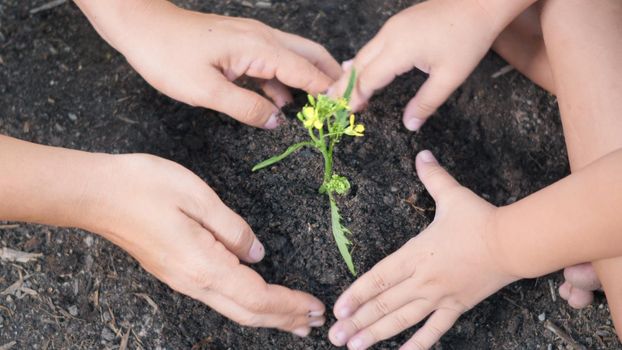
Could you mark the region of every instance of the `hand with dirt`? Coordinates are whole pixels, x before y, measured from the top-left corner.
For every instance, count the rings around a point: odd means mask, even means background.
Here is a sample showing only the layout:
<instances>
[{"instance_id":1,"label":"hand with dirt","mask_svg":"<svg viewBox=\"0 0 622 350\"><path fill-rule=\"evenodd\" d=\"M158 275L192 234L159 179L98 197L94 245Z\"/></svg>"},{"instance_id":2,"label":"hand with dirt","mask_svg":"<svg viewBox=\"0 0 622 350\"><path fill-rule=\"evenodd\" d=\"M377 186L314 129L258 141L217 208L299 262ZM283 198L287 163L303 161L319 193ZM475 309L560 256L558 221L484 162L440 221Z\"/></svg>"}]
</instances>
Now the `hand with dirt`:
<instances>
[{"instance_id":1,"label":"hand with dirt","mask_svg":"<svg viewBox=\"0 0 622 350\"><path fill-rule=\"evenodd\" d=\"M180 8L165 0L123 0L101 1L75 0L102 37L123 54L131 65L154 87L168 96L191 105L214 109L249 125L271 129L277 127L282 120L281 107L293 100L287 86L315 94L325 91L341 74L340 66L322 46L304 38L277 30L254 20L221 16L190 11ZM238 86L232 82L244 76L254 79L273 102L250 90Z\"/></svg>"},{"instance_id":2,"label":"hand with dirt","mask_svg":"<svg viewBox=\"0 0 622 350\"><path fill-rule=\"evenodd\" d=\"M259 275L240 261L251 263L260 261L264 255L264 249L246 222L224 204L207 184L187 169L175 163L158 157L140 154L122 155L95 154L32 144L0 135L0 159L5 166L0 181L0 220L34 222L69 227L78 227L96 233L118 245L136 258L145 269L174 289L208 305L218 312L243 325L258 327L272 327L291 332L299 336L306 336L312 328L324 324L324 306L321 301L305 293L266 283Z\"/></svg>"},{"instance_id":3,"label":"hand with dirt","mask_svg":"<svg viewBox=\"0 0 622 350\"><path fill-rule=\"evenodd\" d=\"M347 71L353 68L359 73L351 104L354 110L362 109L374 92L388 85L394 78L415 68L430 75L407 105L403 115L403 122L407 129L417 131L435 111L468 76L488 51L496 37L510 21L524 10L533 0L508 1L490 0L430 0L413 6L399 13L388 20L376 36L359 51L354 59L343 63L343 68ZM340 79L329 91L338 94L346 89L349 72L345 72Z\"/></svg>"},{"instance_id":4,"label":"hand with dirt","mask_svg":"<svg viewBox=\"0 0 622 350\"><path fill-rule=\"evenodd\" d=\"M437 204L436 216L429 227L397 251L380 262L358 280L342 294L335 304L334 311L338 321L330 330L329 337L332 343L337 346L347 345L350 350L367 349L377 342L391 337L415 325L430 315L427 321L401 349L423 350L431 348L448 329L453 325L460 315L504 286L518 279L504 269L492 241L496 208L456 182L437 162L429 151L423 151L417 156L416 163L418 175Z\"/></svg>"}]
</instances>

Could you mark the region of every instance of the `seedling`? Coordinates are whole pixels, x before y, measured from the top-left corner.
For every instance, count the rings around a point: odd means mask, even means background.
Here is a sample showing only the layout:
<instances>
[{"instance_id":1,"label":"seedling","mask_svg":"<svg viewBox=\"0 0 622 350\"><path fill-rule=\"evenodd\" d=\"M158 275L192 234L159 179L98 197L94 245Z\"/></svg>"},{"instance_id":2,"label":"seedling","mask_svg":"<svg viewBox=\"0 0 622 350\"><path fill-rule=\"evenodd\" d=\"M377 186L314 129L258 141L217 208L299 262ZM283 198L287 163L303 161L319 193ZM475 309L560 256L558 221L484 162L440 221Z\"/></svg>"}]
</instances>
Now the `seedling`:
<instances>
[{"instance_id":1,"label":"seedling","mask_svg":"<svg viewBox=\"0 0 622 350\"><path fill-rule=\"evenodd\" d=\"M275 164L303 147L312 147L321 153L324 159L324 175L322 184L319 189L319 193L327 195L330 207L332 232L339 250L348 268L352 274L356 276L356 272L349 249L351 243L348 237L351 233L341 222L341 217L334 195L343 195L351 188L348 179L335 173L333 167L333 153L336 145L344 135L354 137L362 137L365 129L363 124L356 124L355 115L351 113L349 103L356 77L354 69L350 76L347 88L342 98L335 99L321 94L315 98L308 94L308 102L296 116L308 132L310 140L294 144L281 154L262 161L253 167L252 172Z\"/></svg>"}]
</instances>

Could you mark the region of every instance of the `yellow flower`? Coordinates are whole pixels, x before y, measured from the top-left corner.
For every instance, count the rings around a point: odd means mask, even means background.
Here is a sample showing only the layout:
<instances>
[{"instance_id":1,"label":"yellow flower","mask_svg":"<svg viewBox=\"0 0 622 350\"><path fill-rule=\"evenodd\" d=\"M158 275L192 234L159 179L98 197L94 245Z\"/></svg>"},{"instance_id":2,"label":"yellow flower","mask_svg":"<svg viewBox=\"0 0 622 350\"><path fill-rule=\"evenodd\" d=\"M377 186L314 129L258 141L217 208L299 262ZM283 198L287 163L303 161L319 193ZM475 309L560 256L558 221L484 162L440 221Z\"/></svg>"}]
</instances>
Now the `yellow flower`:
<instances>
[{"instance_id":1,"label":"yellow flower","mask_svg":"<svg viewBox=\"0 0 622 350\"><path fill-rule=\"evenodd\" d=\"M344 131L345 134L352 136L363 136L363 134L365 130L365 128L363 124L356 124L355 126L355 118L354 114L350 114L350 124Z\"/></svg>"},{"instance_id":2,"label":"yellow flower","mask_svg":"<svg viewBox=\"0 0 622 350\"><path fill-rule=\"evenodd\" d=\"M321 130L323 126L323 122L318 119L316 119L313 124L314 127L319 130L320 128Z\"/></svg>"},{"instance_id":3,"label":"yellow flower","mask_svg":"<svg viewBox=\"0 0 622 350\"><path fill-rule=\"evenodd\" d=\"M302 113L304 119L303 123L306 129L307 128L308 129L314 126L315 122L317 119L317 113L316 111L313 107L307 106L303 108Z\"/></svg>"}]
</instances>

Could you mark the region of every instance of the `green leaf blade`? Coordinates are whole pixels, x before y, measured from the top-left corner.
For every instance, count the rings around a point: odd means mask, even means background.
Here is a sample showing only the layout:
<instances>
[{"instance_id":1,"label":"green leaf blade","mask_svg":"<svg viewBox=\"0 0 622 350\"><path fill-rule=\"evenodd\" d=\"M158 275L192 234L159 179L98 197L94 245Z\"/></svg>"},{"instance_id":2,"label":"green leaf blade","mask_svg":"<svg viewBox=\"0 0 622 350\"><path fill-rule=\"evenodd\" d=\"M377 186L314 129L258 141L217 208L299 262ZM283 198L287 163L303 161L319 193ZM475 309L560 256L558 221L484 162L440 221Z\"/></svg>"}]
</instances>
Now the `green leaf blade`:
<instances>
[{"instance_id":1,"label":"green leaf blade","mask_svg":"<svg viewBox=\"0 0 622 350\"><path fill-rule=\"evenodd\" d=\"M351 243L347 236L351 233L348 229L341 224L341 216L338 208L331 194L329 196L331 215L332 232L339 250L349 270L353 276L357 275L353 261L349 249Z\"/></svg>"},{"instance_id":2,"label":"green leaf blade","mask_svg":"<svg viewBox=\"0 0 622 350\"><path fill-rule=\"evenodd\" d=\"M253 172L264 168L274 164L282 160L291 154L303 147L308 146L314 146L314 142L307 141L306 142L302 142L294 144L287 148L284 152L279 155L269 158L255 165L252 169Z\"/></svg>"},{"instance_id":3,"label":"green leaf blade","mask_svg":"<svg viewBox=\"0 0 622 350\"><path fill-rule=\"evenodd\" d=\"M347 87L344 93L343 98L347 100L349 102L353 91L356 80L356 72L354 68L352 68Z\"/></svg>"}]
</instances>

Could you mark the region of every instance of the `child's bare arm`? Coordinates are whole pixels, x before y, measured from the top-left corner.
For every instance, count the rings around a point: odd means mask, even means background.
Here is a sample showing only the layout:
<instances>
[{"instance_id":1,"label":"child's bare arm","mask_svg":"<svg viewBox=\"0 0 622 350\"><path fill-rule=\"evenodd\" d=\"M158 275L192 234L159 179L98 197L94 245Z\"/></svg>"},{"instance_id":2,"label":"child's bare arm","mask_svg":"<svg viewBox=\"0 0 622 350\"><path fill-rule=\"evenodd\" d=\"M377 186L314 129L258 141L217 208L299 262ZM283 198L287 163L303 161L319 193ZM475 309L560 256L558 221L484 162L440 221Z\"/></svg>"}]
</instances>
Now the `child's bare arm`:
<instances>
[{"instance_id":1,"label":"child's bare arm","mask_svg":"<svg viewBox=\"0 0 622 350\"><path fill-rule=\"evenodd\" d=\"M496 0L430 0L408 8L389 19L376 36L359 51L353 61L344 68L352 66L360 73L351 104L354 109L362 108L375 91L385 87L397 76L416 68L430 75L406 107L403 117L405 126L411 130L417 130L425 121L469 75L489 49L497 36L508 24L535 0L518 0L514 1ZM347 84L349 73L345 72L333 88L336 94L344 90Z\"/></svg>"},{"instance_id":2,"label":"child's bare arm","mask_svg":"<svg viewBox=\"0 0 622 350\"><path fill-rule=\"evenodd\" d=\"M403 349L428 349L451 327L460 315L507 284L520 278L539 276L575 263L622 255L622 216L619 212L622 204L622 153L619 149L583 169L552 185L524 199L506 207L496 208L456 182L427 151L420 153L416 162L418 175L436 202L437 207L434 221L422 232L397 251L381 261L343 293L334 305L334 313L338 320L328 333L334 345L348 345L349 349L360 350L409 328L430 316L425 323L405 345Z\"/></svg>"},{"instance_id":3,"label":"child's bare arm","mask_svg":"<svg viewBox=\"0 0 622 350\"><path fill-rule=\"evenodd\" d=\"M263 247L245 221L225 205L201 179L182 166L158 157L138 154L122 155L97 154L37 145L0 135L0 220L22 221L82 228L98 234L118 245L136 258L145 269L176 290L205 303L235 321L248 326L279 328L305 337L311 327L323 324L324 306L319 300L308 294L267 283L256 273L239 260L251 263L261 260L264 255Z\"/></svg>"},{"instance_id":4,"label":"child's bare arm","mask_svg":"<svg viewBox=\"0 0 622 350\"><path fill-rule=\"evenodd\" d=\"M105 1L75 0L101 36L124 55L131 65L154 87L174 99L193 105L214 109L247 124L270 129L278 126L280 108L293 100L286 86L301 89L313 94L325 91L341 73L340 66L321 45L301 37L274 29L255 20L221 16L185 10L165 0L109 0ZM233 81L244 76L254 78L272 102L256 93L235 85Z\"/></svg>"}]
</instances>

